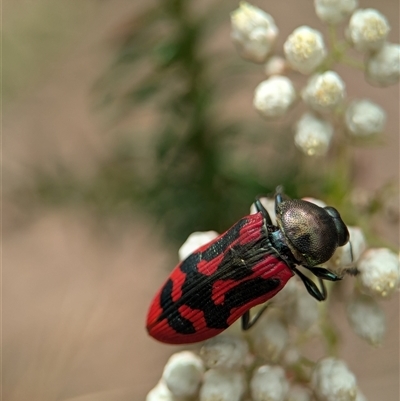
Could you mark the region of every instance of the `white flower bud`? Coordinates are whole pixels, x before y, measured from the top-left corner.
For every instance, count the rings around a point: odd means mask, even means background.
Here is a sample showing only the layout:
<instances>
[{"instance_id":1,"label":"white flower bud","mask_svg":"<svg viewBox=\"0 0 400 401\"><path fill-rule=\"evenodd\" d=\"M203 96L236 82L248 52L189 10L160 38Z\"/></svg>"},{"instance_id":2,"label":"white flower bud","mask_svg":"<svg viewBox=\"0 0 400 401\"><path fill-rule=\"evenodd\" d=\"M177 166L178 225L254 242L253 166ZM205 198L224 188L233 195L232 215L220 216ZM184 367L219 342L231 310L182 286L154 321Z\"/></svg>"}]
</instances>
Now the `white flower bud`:
<instances>
[{"instance_id":1,"label":"white flower bud","mask_svg":"<svg viewBox=\"0 0 400 401\"><path fill-rule=\"evenodd\" d=\"M284 351L283 352L281 360L282 365L287 367L291 367L297 364L300 360L301 356L299 350L293 345L288 345L290 346L286 346Z\"/></svg>"},{"instance_id":2,"label":"white flower bud","mask_svg":"<svg viewBox=\"0 0 400 401\"><path fill-rule=\"evenodd\" d=\"M358 389L357 394L356 400L354 401L367 401L366 397L364 395L361 391L362 390Z\"/></svg>"},{"instance_id":3,"label":"white flower bud","mask_svg":"<svg viewBox=\"0 0 400 401\"><path fill-rule=\"evenodd\" d=\"M358 4L358 0L314 0L315 9L317 15L321 20L330 24L337 24L341 22L349 15L354 11Z\"/></svg>"},{"instance_id":4,"label":"white flower bud","mask_svg":"<svg viewBox=\"0 0 400 401\"><path fill-rule=\"evenodd\" d=\"M215 369L209 369L204 376L204 381L200 391L199 401L239 401L241 398L245 390L245 383L243 375L240 372L234 371Z\"/></svg>"},{"instance_id":5,"label":"white flower bud","mask_svg":"<svg viewBox=\"0 0 400 401\"><path fill-rule=\"evenodd\" d=\"M321 200L314 198L310 197L306 197L301 199L304 200L314 204L322 208L324 208L328 205L326 203Z\"/></svg>"},{"instance_id":6,"label":"white flower bud","mask_svg":"<svg viewBox=\"0 0 400 401\"><path fill-rule=\"evenodd\" d=\"M343 361L330 357L318 361L312 373L311 383L315 393L319 401L355 401L357 394L357 386L356 379L353 373L349 371L347 366Z\"/></svg>"},{"instance_id":7,"label":"white flower bud","mask_svg":"<svg viewBox=\"0 0 400 401\"><path fill-rule=\"evenodd\" d=\"M397 291L400 280L399 265L399 260L398 255L386 248L377 248L367 250L361 257L357 266L360 273L357 277L359 281L361 290L368 295L375 296L382 298L387 298L392 295Z\"/></svg>"},{"instance_id":8,"label":"white flower bud","mask_svg":"<svg viewBox=\"0 0 400 401\"><path fill-rule=\"evenodd\" d=\"M278 361L288 342L289 334L286 325L278 317L268 314L260 319L254 329L250 334L253 340L254 352L269 362L274 362Z\"/></svg>"},{"instance_id":9,"label":"white flower bud","mask_svg":"<svg viewBox=\"0 0 400 401\"><path fill-rule=\"evenodd\" d=\"M312 297L308 293L304 288L304 291L298 291L295 301L290 304L285 310L286 314L286 319L289 323L293 324L300 329L304 331L308 330L313 324L317 322L319 316L318 305L317 301Z\"/></svg>"},{"instance_id":10,"label":"white flower bud","mask_svg":"<svg viewBox=\"0 0 400 401\"><path fill-rule=\"evenodd\" d=\"M275 199L265 197L261 197L259 200L267 211L271 219L273 224L276 225L275 203ZM254 203L251 206L250 210L250 214L254 214L257 213L257 210Z\"/></svg>"},{"instance_id":11,"label":"white flower bud","mask_svg":"<svg viewBox=\"0 0 400 401\"><path fill-rule=\"evenodd\" d=\"M265 73L267 76L280 75L284 74L287 68L287 64L285 59L279 56L271 56L267 61L264 68Z\"/></svg>"},{"instance_id":12,"label":"white flower bud","mask_svg":"<svg viewBox=\"0 0 400 401\"><path fill-rule=\"evenodd\" d=\"M293 277L279 293L274 297L273 302L274 305L278 305L283 312L285 317L285 321L290 325L293 325L304 331L310 329L318 319L319 315L318 308L318 304L314 298L310 297L303 284L297 277Z\"/></svg>"},{"instance_id":13,"label":"white flower bud","mask_svg":"<svg viewBox=\"0 0 400 401\"><path fill-rule=\"evenodd\" d=\"M271 301L273 305L278 307L284 309L289 305L296 300L299 289L299 280L297 276L295 276L289 280L283 289L276 294Z\"/></svg>"},{"instance_id":14,"label":"white flower bud","mask_svg":"<svg viewBox=\"0 0 400 401\"><path fill-rule=\"evenodd\" d=\"M287 395L289 388L288 380L286 379L284 370L278 366L273 366L263 365L256 369L251 380L250 385L251 393L253 401L284 401Z\"/></svg>"},{"instance_id":15,"label":"white flower bud","mask_svg":"<svg viewBox=\"0 0 400 401\"><path fill-rule=\"evenodd\" d=\"M179 401L170 391L166 385L163 381L160 381L148 394L146 397L146 401Z\"/></svg>"},{"instance_id":16,"label":"white flower bud","mask_svg":"<svg viewBox=\"0 0 400 401\"><path fill-rule=\"evenodd\" d=\"M389 24L386 18L381 13L374 9L358 9L353 14L350 20L347 32L346 32L349 39L357 50L362 52L371 51L376 51L382 47L390 30Z\"/></svg>"},{"instance_id":17,"label":"white flower bud","mask_svg":"<svg viewBox=\"0 0 400 401\"><path fill-rule=\"evenodd\" d=\"M296 146L308 156L321 156L327 153L333 133L333 128L331 124L309 113L305 113L300 119L297 124L294 138Z\"/></svg>"},{"instance_id":18,"label":"white flower bud","mask_svg":"<svg viewBox=\"0 0 400 401\"><path fill-rule=\"evenodd\" d=\"M164 368L162 378L168 388L175 397L190 397L196 395L204 373L204 369L203 362L199 356L189 351L182 351L171 356Z\"/></svg>"},{"instance_id":19,"label":"white flower bud","mask_svg":"<svg viewBox=\"0 0 400 401\"><path fill-rule=\"evenodd\" d=\"M329 269L334 272L340 276L343 276L347 269L355 266L361 255L366 249L367 245L365 237L361 228L348 226L349 236L350 234L349 242L342 247L338 247L333 255L327 263Z\"/></svg>"},{"instance_id":20,"label":"white flower bud","mask_svg":"<svg viewBox=\"0 0 400 401\"><path fill-rule=\"evenodd\" d=\"M399 81L400 73L400 44L385 43L379 51L373 54L367 59L366 66L366 75L371 83L376 83L383 86L393 85Z\"/></svg>"},{"instance_id":21,"label":"white flower bud","mask_svg":"<svg viewBox=\"0 0 400 401\"><path fill-rule=\"evenodd\" d=\"M326 56L326 49L324 44L323 37L321 33L307 26L301 26L294 31L288 38L284 44L284 50L286 58L294 70L298 71L304 74L308 74L314 71L322 62Z\"/></svg>"},{"instance_id":22,"label":"white flower bud","mask_svg":"<svg viewBox=\"0 0 400 401\"><path fill-rule=\"evenodd\" d=\"M383 132L386 121L386 116L385 112L381 107L366 99L353 101L348 107L345 114L345 124L349 132L354 136L363 137Z\"/></svg>"},{"instance_id":23,"label":"white flower bud","mask_svg":"<svg viewBox=\"0 0 400 401\"><path fill-rule=\"evenodd\" d=\"M215 239L219 234L214 231L209 231L205 232L195 232L191 234L180 248L178 252L179 256L179 260L182 261L190 255L199 248L204 245Z\"/></svg>"},{"instance_id":24,"label":"white flower bud","mask_svg":"<svg viewBox=\"0 0 400 401\"><path fill-rule=\"evenodd\" d=\"M288 395L286 399L286 401L311 401L311 395L310 390L302 386L298 385L294 385L290 387Z\"/></svg>"},{"instance_id":25,"label":"white flower bud","mask_svg":"<svg viewBox=\"0 0 400 401\"><path fill-rule=\"evenodd\" d=\"M200 351L200 354L204 362L208 368L224 368L229 369L241 367L246 362L246 358L249 352L248 345L246 341L238 337L230 335L222 334L205 342Z\"/></svg>"},{"instance_id":26,"label":"white flower bud","mask_svg":"<svg viewBox=\"0 0 400 401\"><path fill-rule=\"evenodd\" d=\"M231 14L231 37L240 56L245 59L258 63L263 63L270 52L279 32L272 17L260 9L246 2L242 2L239 8Z\"/></svg>"},{"instance_id":27,"label":"white flower bud","mask_svg":"<svg viewBox=\"0 0 400 401\"><path fill-rule=\"evenodd\" d=\"M343 81L337 73L333 71L326 71L326 72L312 76L309 80L307 85L302 92L302 97L305 103L309 105L313 109L320 112L332 111L341 103L345 96L345 85Z\"/></svg>"},{"instance_id":28,"label":"white flower bud","mask_svg":"<svg viewBox=\"0 0 400 401\"><path fill-rule=\"evenodd\" d=\"M273 76L262 82L256 87L254 95L253 104L256 110L265 117L276 117L283 116L289 109L295 99L296 95L293 85L289 78L282 76Z\"/></svg>"},{"instance_id":29,"label":"white flower bud","mask_svg":"<svg viewBox=\"0 0 400 401\"><path fill-rule=\"evenodd\" d=\"M352 299L347 306L347 317L355 333L366 340L372 345L377 346L381 344L384 336L386 327L385 320L385 316L383 311L376 301L370 297L361 295Z\"/></svg>"}]
</instances>

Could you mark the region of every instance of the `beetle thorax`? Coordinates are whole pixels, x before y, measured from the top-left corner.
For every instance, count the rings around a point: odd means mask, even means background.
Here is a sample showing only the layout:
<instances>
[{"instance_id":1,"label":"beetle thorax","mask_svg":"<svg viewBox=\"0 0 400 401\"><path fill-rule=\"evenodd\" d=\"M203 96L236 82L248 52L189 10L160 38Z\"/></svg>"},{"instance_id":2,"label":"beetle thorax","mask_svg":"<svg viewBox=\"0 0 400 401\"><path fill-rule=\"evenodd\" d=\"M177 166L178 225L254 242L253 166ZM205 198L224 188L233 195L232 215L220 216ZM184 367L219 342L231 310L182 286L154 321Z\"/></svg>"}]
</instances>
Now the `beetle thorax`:
<instances>
[{"instance_id":1,"label":"beetle thorax","mask_svg":"<svg viewBox=\"0 0 400 401\"><path fill-rule=\"evenodd\" d=\"M314 204L300 200L290 200L282 203L279 207L277 217L278 225L281 230L294 257L301 264L312 266L325 262L332 256L338 244L337 231L334 223L330 215L322 208Z\"/></svg>"}]
</instances>

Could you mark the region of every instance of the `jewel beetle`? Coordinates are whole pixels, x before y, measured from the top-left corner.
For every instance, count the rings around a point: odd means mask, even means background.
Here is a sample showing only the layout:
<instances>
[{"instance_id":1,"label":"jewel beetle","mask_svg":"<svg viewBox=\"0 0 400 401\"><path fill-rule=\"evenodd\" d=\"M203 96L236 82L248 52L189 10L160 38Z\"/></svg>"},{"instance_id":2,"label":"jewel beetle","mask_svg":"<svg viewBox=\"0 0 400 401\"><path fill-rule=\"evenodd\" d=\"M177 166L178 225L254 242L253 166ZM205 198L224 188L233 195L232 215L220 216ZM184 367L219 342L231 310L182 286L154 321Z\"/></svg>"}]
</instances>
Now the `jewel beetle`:
<instances>
[{"instance_id":1,"label":"jewel beetle","mask_svg":"<svg viewBox=\"0 0 400 401\"><path fill-rule=\"evenodd\" d=\"M275 208L277 225L273 224L267 211L257 197L255 204L257 212L242 218L223 234L198 249L177 265L152 301L147 316L147 332L154 338L161 342L173 344L184 344L202 341L221 333L241 316L243 330L250 329L259 318L265 307L250 320L250 308L263 303L275 296L293 275L297 274L304 284L309 294L319 301L325 300L327 295L323 280L335 281L342 279L329 270L317 266L331 258L337 247L345 245L349 239L349 232L338 211L332 207L321 207L304 200L291 199L284 195L279 186L275 196ZM320 288L306 275L297 266L301 266L313 273L319 280Z\"/></svg>"}]
</instances>

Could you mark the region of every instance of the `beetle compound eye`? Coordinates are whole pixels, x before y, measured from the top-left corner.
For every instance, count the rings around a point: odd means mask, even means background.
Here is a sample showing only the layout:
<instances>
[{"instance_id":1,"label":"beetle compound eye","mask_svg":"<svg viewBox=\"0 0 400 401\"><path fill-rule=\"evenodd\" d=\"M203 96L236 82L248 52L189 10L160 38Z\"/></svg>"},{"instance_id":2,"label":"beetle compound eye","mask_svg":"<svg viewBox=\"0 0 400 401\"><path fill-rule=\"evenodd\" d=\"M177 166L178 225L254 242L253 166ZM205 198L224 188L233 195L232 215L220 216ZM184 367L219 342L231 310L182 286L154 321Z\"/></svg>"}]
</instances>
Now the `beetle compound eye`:
<instances>
[{"instance_id":1,"label":"beetle compound eye","mask_svg":"<svg viewBox=\"0 0 400 401\"><path fill-rule=\"evenodd\" d=\"M338 245L341 246L345 245L349 240L349 232L339 213L335 208L329 206L324 208L333 219L334 223L335 224L338 236Z\"/></svg>"},{"instance_id":2,"label":"beetle compound eye","mask_svg":"<svg viewBox=\"0 0 400 401\"><path fill-rule=\"evenodd\" d=\"M299 262L312 266L325 262L331 257L339 244L339 235L342 242L345 238L345 233L343 228L338 235L338 230L335 218L330 214L331 210L327 210L307 201L299 200L286 200L277 205L278 213L278 224L283 233L294 256ZM335 211L339 220L341 216Z\"/></svg>"}]
</instances>

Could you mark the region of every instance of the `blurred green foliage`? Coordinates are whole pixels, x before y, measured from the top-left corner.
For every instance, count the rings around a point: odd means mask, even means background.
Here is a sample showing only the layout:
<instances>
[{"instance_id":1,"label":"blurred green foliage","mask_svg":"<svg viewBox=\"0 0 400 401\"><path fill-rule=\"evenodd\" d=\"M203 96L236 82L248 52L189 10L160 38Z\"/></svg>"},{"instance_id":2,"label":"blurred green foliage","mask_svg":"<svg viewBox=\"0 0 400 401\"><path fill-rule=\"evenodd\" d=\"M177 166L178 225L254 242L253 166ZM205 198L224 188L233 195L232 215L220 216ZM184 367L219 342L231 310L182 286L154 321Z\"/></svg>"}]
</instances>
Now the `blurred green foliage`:
<instances>
[{"instance_id":1,"label":"blurred green foliage","mask_svg":"<svg viewBox=\"0 0 400 401\"><path fill-rule=\"evenodd\" d=\"M240 60L234 51L225 52L209 50L214 34L236 4L229 2L213 2L202 6L186 0L162 0L132 17L119 35L115 57L109 68L99 80L94 91L102 113L108 110L112 115L112 125L147 110L151 117L150 127L143 127L131 122L129 130L116 137L109 157L102 162L95 177L88 181L81 180L61 165L56 176L37 173L37 194L46 201L58 203L74 201L88 203L103 213L142 208L164 225L167 239L182 242L191 232L212 229L223 232L240 217L248 213L250 205L257 194L273 194L276 186L282 184L289 195L295 197L310 195L323 198L337 205L344 199L348 188L349 174L346 168L336 167L327 160L305 161L294 149L290 125L268 124L255 117L250 121L223 107L234 94L241 91L246 83L246 74L252 74L253 67ZM147 140L149 147L142 145Z\"/></svg>"},{"instance_id":2,"label":"blurred green foliage","mask_svg":"<svg viewBox=\"0 0 400 401\"><path fill-rule=\"evenodd\" d=\"M81 2L78 7L72 2L55 2L51 0L38 0L34 2L26 1L6 1L2 3L4 17L2 21L2 100L5 107L32 87L33 83L40 79L44 71L50 70L51 62L64 49L63 45L76 36L80 26L87 21L88 17L93 11L93 5L89 2Z\"/></svg>"}]
</instances>

